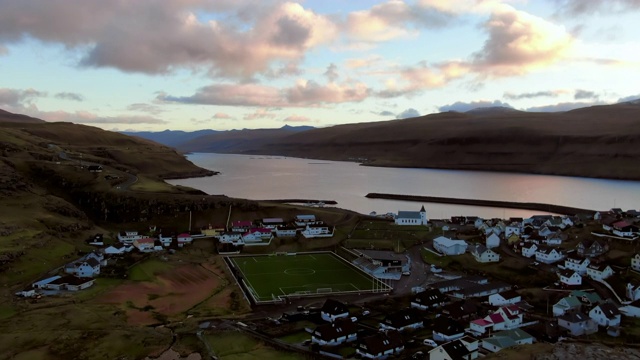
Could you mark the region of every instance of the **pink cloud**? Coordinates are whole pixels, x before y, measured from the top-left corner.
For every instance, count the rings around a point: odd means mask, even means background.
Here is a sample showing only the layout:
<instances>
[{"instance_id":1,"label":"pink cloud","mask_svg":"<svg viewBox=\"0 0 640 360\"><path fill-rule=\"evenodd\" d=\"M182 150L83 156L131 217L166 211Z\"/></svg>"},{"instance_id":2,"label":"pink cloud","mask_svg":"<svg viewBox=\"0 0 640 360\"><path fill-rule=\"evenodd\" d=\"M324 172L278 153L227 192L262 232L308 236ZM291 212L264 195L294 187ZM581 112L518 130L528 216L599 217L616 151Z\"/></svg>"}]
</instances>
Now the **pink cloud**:
<instances>
[{"instance_id":1,"label":"pink cloud","mask_svg":"<svg viewBox=\"0 0 640 360\"><path fill-rule=\"evenodd\" d=\"M225 113L221 113L219 112L213 115L214 120L215 119L232 119L233 117Z\"/></svg>"},{"instance_id":2,"label":"pink cloud","mask_svg":"<svg viewBox=\"0 0 640 360\"><path fill-rule=\"evenodd\" d=\"M308 123L312 121L310 118L303 116L296 115L292 115L287 117L283 120L283 122L288 123Z\"/></svg>"}]
</instances>

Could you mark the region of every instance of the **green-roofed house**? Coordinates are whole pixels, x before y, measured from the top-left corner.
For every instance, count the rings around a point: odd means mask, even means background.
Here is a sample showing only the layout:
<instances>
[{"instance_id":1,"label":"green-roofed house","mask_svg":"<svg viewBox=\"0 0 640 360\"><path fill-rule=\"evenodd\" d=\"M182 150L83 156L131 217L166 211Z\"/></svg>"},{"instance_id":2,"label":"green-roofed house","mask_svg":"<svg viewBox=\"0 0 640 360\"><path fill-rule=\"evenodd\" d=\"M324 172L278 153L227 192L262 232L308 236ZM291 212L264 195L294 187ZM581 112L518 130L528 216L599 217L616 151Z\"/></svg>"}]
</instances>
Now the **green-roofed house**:
<instances>
[{"instance_id":1,"label":"green-roofed house","mask_svg":"<svg viewBox=\"0 0 640 360\"><path fill-rule=\"evenodd\" d=\"M583 304L591 306L599 304L603 302L602 298L596 293L594 292L588 292L580 290L575 290L571 292L569 296L572 296L578 298Z\"/></svg>"},{"instance_id":2,"label":"green-roofed house","mask_svg":"<svg viewBox=\"0 0 640 360\"><path fill-rule=\"evenodd\" d=\"M573 296L568 296L563 298L553 305L553 312L554 316L560 316L570 312L580 311L582 304L578 298Z\"/></svg>"},{"instance_id":3,"label":"green-roofed house","mask_svg":"<svg viewBox=\"0 0 640 360\"><path fill-rule=\"evenodd\" d=\"M502 331L496 333L492 336L483 340L482 345L483 348L492 352L497 352L503 349L519 345L528 344L532 344L535 340L533 336L521 329L515 329Z\"/></svg>"}]
</instances>

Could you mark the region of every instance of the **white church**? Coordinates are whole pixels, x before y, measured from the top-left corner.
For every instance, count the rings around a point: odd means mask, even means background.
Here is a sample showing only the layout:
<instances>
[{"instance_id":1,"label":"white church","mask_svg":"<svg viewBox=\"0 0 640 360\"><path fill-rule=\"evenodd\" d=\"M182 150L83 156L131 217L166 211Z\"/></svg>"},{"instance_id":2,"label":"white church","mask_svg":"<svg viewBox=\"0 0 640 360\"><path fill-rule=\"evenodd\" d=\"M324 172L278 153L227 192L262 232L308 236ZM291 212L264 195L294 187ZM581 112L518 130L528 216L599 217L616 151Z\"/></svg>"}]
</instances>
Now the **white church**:
<instances>
[{"instance_id":1,"label":"white church","mask_svg":"<svg viewBox=\"0 0 640 360\"><path fill-rule=\"evenodd\" d=\"M399 211L395 219L395 225L422 225L426 226L428 222L426 211L423 205L419 211Z\"/></svg>"}]
</instances>

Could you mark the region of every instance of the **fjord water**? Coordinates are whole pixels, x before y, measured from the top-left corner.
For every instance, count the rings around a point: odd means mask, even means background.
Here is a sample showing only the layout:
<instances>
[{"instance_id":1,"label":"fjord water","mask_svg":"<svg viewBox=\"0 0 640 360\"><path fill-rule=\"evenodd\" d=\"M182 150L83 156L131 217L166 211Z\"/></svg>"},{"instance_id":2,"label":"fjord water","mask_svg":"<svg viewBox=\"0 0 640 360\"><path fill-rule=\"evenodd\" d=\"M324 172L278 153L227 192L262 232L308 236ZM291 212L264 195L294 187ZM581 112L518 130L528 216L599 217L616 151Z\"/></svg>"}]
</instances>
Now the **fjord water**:
<instances>
[{"instance_id":1,"label":"fjord water","mask_svg":"<svg viewBox=\"0 0 640 360\"><path fill-rule=\"evenodd\" d=\"M640 209L640 182L555 176L474 171L366 167L355 163L271 156L257 156L224 154L196 153L188 156L189 160L201 167L222 173L212 177L171 180L171 184L187 186L201 190L209 194L222 194L232 197L256 200L279 199L311 199L334 200L338 202L337 207L351 210L365 214L375 211L380 214L402 210L418 210L423 203L365 198L366 194L371 192L505 201L545 203L597 210L607 210L614 207L625 209ZM523 210L470 206L424 203L429 218L441 218L459 215L472 215L484 217L525 217L542 212Z\"/></svg>"}]
</instances>

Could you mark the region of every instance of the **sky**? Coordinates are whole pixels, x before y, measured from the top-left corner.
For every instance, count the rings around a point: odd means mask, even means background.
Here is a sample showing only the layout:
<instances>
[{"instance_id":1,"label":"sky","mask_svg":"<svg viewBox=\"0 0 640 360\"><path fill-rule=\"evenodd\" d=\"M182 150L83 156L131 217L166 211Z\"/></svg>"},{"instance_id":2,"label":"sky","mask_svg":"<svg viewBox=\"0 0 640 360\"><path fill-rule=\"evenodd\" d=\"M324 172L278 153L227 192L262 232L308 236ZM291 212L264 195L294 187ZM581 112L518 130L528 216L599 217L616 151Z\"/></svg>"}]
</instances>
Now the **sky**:
<instances>
[{"instance_id":1,"label":"sky","mask_svg":"<svg viewBox=\"0 0 640 360\"><path fill-rule=\"evenodd\" d=\"M305 125L318 127L406 118L445 111L467 111L476 107L507 106L526 111L564 111L579 107L620 102L640 98L640 0L343 0L273 1L269 0L0 0L0 109L34 116L49 121L68 121L116 131L142 131L262 128Z\"/></svg>"}]
</instances>

